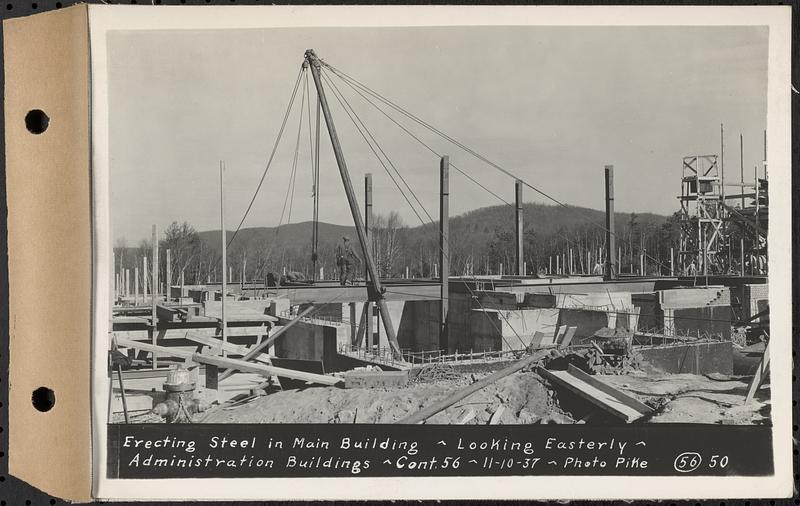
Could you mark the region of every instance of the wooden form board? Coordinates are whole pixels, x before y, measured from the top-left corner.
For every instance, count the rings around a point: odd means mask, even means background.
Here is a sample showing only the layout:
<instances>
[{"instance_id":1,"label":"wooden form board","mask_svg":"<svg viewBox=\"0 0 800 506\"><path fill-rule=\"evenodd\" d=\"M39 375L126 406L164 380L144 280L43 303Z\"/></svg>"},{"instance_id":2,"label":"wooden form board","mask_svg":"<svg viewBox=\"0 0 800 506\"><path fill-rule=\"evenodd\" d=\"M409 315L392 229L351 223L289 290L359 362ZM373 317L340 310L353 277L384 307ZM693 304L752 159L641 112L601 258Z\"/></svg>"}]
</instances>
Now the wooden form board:
<instances>
[{"instance_id":1,"label":"wooden form board","mask_svg":"<svg viewBox=\"0 0 800 506\"><path fill-rule=\"evenodd\" d=\"M212 337L196 335L188 333L184 337L189 340L210 348L216 351L220 351L224 350L228 353L239 355L245 355L250 351L247 347L238 345L228 342L224 342L220 339ZM268 355L262 354L253 357L254 361L262 362L267 364L271 363Z\"/></svg>"},{"instance_id":2,"label":"wooden form board","mask_svg":"<svg viewBox=\"0 0 800 506\"><path fill-rule=\"evenodd\" d=\"M651 408L635 399L611 387L571 365L568 370L552 371L539 367L539 373L557 385L564 387L598 407L628 423L632 422L652 412Z\"/></svg>"},{"instance_id":3,"label":"wooden form board","mask_svg":"<svg viewBox=\"0 0 800 506\"><path fill-rule=\"evenodd\" d=\"M122 347L128 347L166 356L171 356L194 362L210 365L214 365L221 368L238 370L244 372L251 372L268 376L281 376L329 386L333 386L343 382L341 378L276 367L264 364L201 354L133 341L117 337L117 344Z\"/></svg>"}]
</instances>

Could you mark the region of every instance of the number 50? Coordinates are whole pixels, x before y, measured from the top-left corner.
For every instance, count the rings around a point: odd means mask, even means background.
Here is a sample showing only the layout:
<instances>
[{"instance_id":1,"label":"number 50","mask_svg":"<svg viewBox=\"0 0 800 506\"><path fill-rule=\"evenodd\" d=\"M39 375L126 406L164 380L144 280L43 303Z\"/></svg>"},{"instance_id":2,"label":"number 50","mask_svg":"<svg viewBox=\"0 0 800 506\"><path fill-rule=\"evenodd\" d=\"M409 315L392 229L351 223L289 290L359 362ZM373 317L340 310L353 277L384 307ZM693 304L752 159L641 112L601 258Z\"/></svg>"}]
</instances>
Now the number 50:
<instances>
[{"instance_id":1,"label":"number 50","mask_svg":"<svg viewBox=\"0 0 800 506\"><path fill-rule=\"evenodd\" d=\"M725 468L728 464L729 460L728 456L712 455L709 461L709 468L716 468L714 467Z\"/></svg>"}]
</instances>

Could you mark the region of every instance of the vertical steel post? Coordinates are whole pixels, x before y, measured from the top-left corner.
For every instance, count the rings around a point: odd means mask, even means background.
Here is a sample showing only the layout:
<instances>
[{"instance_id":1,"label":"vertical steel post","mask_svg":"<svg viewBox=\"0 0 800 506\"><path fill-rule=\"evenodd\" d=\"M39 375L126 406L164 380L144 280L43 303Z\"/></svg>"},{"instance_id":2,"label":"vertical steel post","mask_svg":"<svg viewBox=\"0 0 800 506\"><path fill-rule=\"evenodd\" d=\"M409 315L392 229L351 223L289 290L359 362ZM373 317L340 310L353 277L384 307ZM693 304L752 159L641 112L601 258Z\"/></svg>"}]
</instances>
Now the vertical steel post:
<instances>
[{"instance_id":1,"label":"vertical steel post","mask_svg":"<svg viewBox=\"0 0 800 506\"><path fill-rule=\"evenodd\" d=\"M227 278L228 274L227 263L227 242L225 221L224 176L224 164L220 160L219 174L220 172L220 217L221 237L222 259L222 282L221 305L221 331L223 344L222 357L226 356L226 351L224 345L227 345L227 327L226 308Z\"/></svg>"},{"instance_id":2,"label":"vertical steel post","mask_svg":"<svg viewBox=\"0 0 800 506\"><path fill-rule=\"evenodd\" d=\"M755 212L754 216L755 220L756 236L756 248L760 247L761 226L760 225L760 192L758 176L758 170L757 166L754 166L754 178Z\"/></svg>"},{"instance_id":3,"label":"vertical steel post","mask_svg":"<svg viewBox=\"0 0 800 506\"><path fill-rule=\"evenodd\" d=\"M373 220L373 196L372 173L365 173L365 207L364 226L368 244L372 248L372 236L370 232L370 228ZM365 349L369 351L372 347L374 339L373 324L373 304L371 300L368 300L365 305L364 310L366 322L365 325L366 340ZM365 281L368 285L370 281L368 268L365 263Z\"/></svg>"},{"instance_id":4,"label":"vertical steel post","mask_svg":"<svg viewBox=\"0 0 800 506\"><path fill-rule=\"evenodd\" d=\"M439 349L448 350L447 320L449 305L449 275L450 271L449 246L449 157L445 155L441 157L440 164L440 279L441 287Z\"/></svg>"},{"instance_id":5,"label":"vertical steel post","mask_svg":"<svg viewBox=\"0 0 800 506\"><path fill-rule=\"evenodd\" d=\"M720 188L721 198L721 202L725 202L724 172L724 126L721 122L720 127L720 182L721 184Z\"/></svg>"},{"instance_id":6,"label":"vertical steel post","mask_svg":"<svg viewBox=\"0 0 800 506\"><path fill-rule=\"evenodd\" d=\"M323 114L347 198L362 251L370 276L370 284L367 289L371 299L375 299L384 324L389 342L393 352L399 361L403 361L402 355L384 296L384 290L380 282L374 260L368 244L363 222L344 157L322 84L320 70L321 64L313 50L309 49L305 54L314 80Z\"/></svg>"},{"instance_id":7,"label":"vertical steel post","mask_svg":"<svg viewBox=\"0 0 800 506\"><path fill-rule=\"evenodd\" d=\"M743 158L743 137L740 133L740 171L741 189L740 193L742 194L741 201L741 209L744 210L745 205L744 192L745 194L744 187L744 181Z\"/></svg>"},{"instance_id":8,"label":"vertical steel post","mask_svg":"<svg viewBox=\"0 0 800 506\"><path fill-rule=\"evenodd\" d=\"M312 239L312 280L316 280L316 268L318 257L318 235L319 207L319 156L320 152L319 148L320 144L320 101L318 96L317 103L316 114L315 147L313 169L313 187L314 191L313 208ZM320 280L324 276L320 274Z\"/></svg>"},{"instance_id":9,"label":"vertical steel post","mask_svg":"<svg viewBox=\"0 0 800 506\"><path fill-rule=\"evenodd\" d=\"M171 250L166 248L166 260L165 258L166 266L166 277L165 281L166 285L165 296L165 300L169 301L171 297L172 272L171 265Z\"/></svg>"},{"instance_id":10,"label":"vertical steel post","mask_svg":"<svg viewBox=\"0 0 800 506\"><path fill-rule=\"evenodd\" d=\"M618 267L614 260L613 252L616 248L615 221L614 190L614 184L613 165L605 165L605 172L606 213L606 246L607 250L606 259L605 280L615 280L618 272Z\"/></svg>"},{"instance_id":11,"label":"vertical steel post","mask_svg":"<svg viewBox=\"0 0 800 506\"><path fill-rule=\"evenodd\" d=\"M744 243L744 239L740 239L740 276L744 277L745 273L745 264Z\"/></svg>"},{"instance_id":12,"label":"vertical steel post","mask_svg":"<svg viewBox=\"0 0 800 506\"><path fill-rule=\"evenodd\" d=\"M573 256L573 252L572 248L569 248L568 253L569 253L568 258L568 274L572 276L574 268Z\"/></svg>"},{"instance_id":13,"label":"vertical steel post","mask_svg":"<svg viewBox=\"0 0 800 506\"><path fill-rule=\"evenodd\" d=\"M151 344L157 345L157 305L158 277L158 227L154 224L152 227L152 258L151 267L152 271L151 276L152 281L151 300L151 325L150 332ZM153 352L152 368L156 369L158 365L157 352Z\"/></svg>"},{"instance_id":14,"label":"vertical steel post","mask_svg":"<svg viewBox=\"0 0 800 506\"><path fill-rule=\"evenodd\" d=\"M670 276L674 276L674 248L670 246Z\"/></svg>"},{"instance_id":15,"label":"vertical steel post","mask_svg":"<svg viewBox=\"0 0 800 506\"><path fill-rule=\"evenodd\" d=\"M525 275L523 263L524 261L523 238L523 196L522 192L523 188L523 184L521 180L516 180L515 185L515 201L516 205L515 220L516 242L515 254L516 266L516 273L519 277Z\"/></svg>"},{"instance_id":16,"label":"vertical steel post","mask_svg":"<svg viewBox=\"0 0 800 506\"><path fill-rule=\"evenodd\" d=\"M372 173L365 173L365 210L364 225L367 242L370 249L372 249L372 236L370 232L370 228L373 220L373 194ZM369 284L369 269L365 264L365 281Z\"/></svg>"},{"instance_id":17,"label":"vertical steel post","mask_svg":"<svg viewBox=\"0 0 800 506\"><path fill-rule=\"evenodd\" d=\"M145 303L148 293L148 283L147 274L148 270L147 265L147 257L143 255L142 262L142 287L143 303Z\"/></svg>"}]
</instances>

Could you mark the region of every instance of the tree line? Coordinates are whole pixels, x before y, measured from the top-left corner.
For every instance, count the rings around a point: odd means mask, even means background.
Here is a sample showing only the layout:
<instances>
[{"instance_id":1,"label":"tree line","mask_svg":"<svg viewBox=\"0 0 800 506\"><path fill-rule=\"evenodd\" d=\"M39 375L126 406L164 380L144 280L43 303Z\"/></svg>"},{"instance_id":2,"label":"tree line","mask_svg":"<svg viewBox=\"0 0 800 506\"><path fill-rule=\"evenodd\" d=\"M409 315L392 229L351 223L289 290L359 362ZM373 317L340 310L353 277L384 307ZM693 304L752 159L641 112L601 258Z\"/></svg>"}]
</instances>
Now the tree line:
<instances>
[{"instance_id":1,"label":"tree line","mask_svg":"<svg viewBox=\"0 0 800 506\"><path fill-rule=\"evenodd\" d=\"M604 214L596 210L577 208L583 214L574 216L554 206L526 203L523 232L524 260L529 274L554 272L557 264L562 268L572 249L572 267L574 273L591 273L595 263L605 261L605 231ZM449 219L449 243L450 275L514 274L515 255L514 209L502 205L474 211ZM434 223L413 227L407 226L396 211L374 215L370 232L373 257L381 278L438 277L440 255L439 224ZM669 274L670 255L677 250L680 232L678 212L668 217L650 214L620 214L615 217L617 254L621 259L620 272L640 273L640 259L645 256L646 274ZM218 234L200 233L190 223L174 221L159 236L159 279L165 282L168 269L171 276L170 284L202 284L221 281L221 248ZM268 233L263 233L248 241L234 240L228 249L229 282L263 282L268 272L301 272L308 278L312 278L311 239L281 237L281 228ZM144 240L132 247L122 239L113 246L116 271L128 269L133 283L134 270L149 283L152 258L152 241ZM319 239L316 279L321 268L326 279L336 279L335 240ZM166 250L170 250L170 269L166 265ZM356 242L356 253L363 256Z\"/></svg>"}]
</instances>

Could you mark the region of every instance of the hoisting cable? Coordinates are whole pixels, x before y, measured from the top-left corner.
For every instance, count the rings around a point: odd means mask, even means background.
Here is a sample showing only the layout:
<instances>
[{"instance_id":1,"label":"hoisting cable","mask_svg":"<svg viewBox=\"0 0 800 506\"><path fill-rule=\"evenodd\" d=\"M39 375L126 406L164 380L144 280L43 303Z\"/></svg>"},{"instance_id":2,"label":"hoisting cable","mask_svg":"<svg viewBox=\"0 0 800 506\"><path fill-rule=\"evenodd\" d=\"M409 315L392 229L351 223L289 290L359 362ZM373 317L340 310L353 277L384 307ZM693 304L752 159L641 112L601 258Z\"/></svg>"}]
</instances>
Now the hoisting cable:
<instances>
[{"instance_id":1,"label":"hoisting cable","mask_svg":"<svg viewBox=\"0 0 800 506\"><path fill-rule=\"evenodd\" d=\"M450 142L509 177L519 181L526 186L547 199L562 207L582 216L584 220L606 232L610 232L603 225L595 223L592 219L575 207L562 202L504 168L445 133L409 112L405 109L379 94L349 75L325 62L321 63L343 80L350 81L351 86L357 86L380 101ZM643 252L643 254L662 267L667 267L661 261ZM615 232L614 237L620 237Z\"/></svg>"},{"instance_id":2,"label":"hoisting cable","mask_svg":"<svg viewBox=\"0 0 800 506\"><path fill-rule=\"evenodd\" d=\"M297 133L292 167L291 188L291 197L289 205L289 210L286 224L291 223L291 216L293 207L293 203L296 184L297 170L298 161L300 149L300 143L303 124L303 114L306 95L304 90L301 94L301 102L299 114L298 132ZM306 79L304 87L308 84Z\"/></svg>"},{"instance_id":3,"label":"hoisting cable","mask_svg":"<svg viewBox=\"0 0 800 506\"><path fill-rule=\"evenodd\" d=\"M323 76L334 91L335 96L338 92L337 100L340 99L340 105L343 102L353 115L374 144L384 157L395 173L409 190L419 206L428 218L432 221L434 221L430 214L413 192L405 179L400 172L374 137L368 128L361 119L336 85L328 78L326 74L322 73Z\"/></svg>"},{"instance_id":4,"label":"hoisting cable","mask_svg":"<svg viewBox=\"0 0 800 506\"><path fill-rule=\"evenodd\" d=\"M298 131L293 156L293 161L282 209L278 224L275 228L272 241L266 255L264 256L265 262L269 260L277 242L289 201L291 195L293 200L293 191L294 181L296 177L297 162L303 118L302 102L298 117ZM289 207L289 216L291 216L291 204ZM301 93L302 98L304 102L305 95Z\"/></svg>"},{"instance_id":5,"label":"hoisting cable","mask_svg":"<svg viewBox=\"0 0 800 506\"><path fill-rule=\"evenodd\" d=\"M357 88L337 74L340 79L358 94L366 101L406 133L438 157L442 155L439 153L400 123L390 116L367 97ZM465 176L469 180L488 193L492 195L507 205L512 206L513 205L475 179L458 167L451 161L450 166L458 172Z\"/></svg>"},{"instance_id":6,"label":"hoisting cable","mask_svg":"<svg viewBox=\"0 0 800 506\"><path fill-rule=\"evenodd\" d=\"M363 133L350 112L344 105L341 99L332 88L333 94L357 129L366 143L388 175L410 207L416 216L422 221L423 221L421 217L412 203L405 194L399 184L386 166L386 165L377 153L365 134ZM327 79L324 74L320 74L323 80Z\"/></svg>"},{"instance_id":7,"label":"hoisting cable","mask_svg":"<svg viewBox=\"0 0 800 506\"><path fill-rule=\"evenodd\" d=\"M332 85L333 94L345 110L348 116L361 134L365 141L369 146L373 153L392 179L400 193L412 208L423 226L427 226L429 224L435 226L435 221L420 203L420 205L428 216L431 221L428 223L418 214L403 190L394 179L384 163L360 128L354 117L359 118L351 106L349 107L353 114L346 108L345 103L349 106L349 105L344 96L340 97L338 88ZM509 348L514 349L503 337L501 329L490 319L484 307L469 285L465 283L464 285L468 290L472 298L476 301L483 311L483 313L491 325L495 327L495 329ZM502 312L502 311L497 312L509 325L509 326L523 346L523 348L527 346L513 327ZM385 156L387 161L395 170L397 172L396 168L384 151L370 133L370 137L376 145L381 153ZM419 200L414 192L406 182L406 186L411 193L415 200L419 203ZM324 79L328 81L328 84L332 84L324 74L321 74ZM360 119L357 119L365 129L367 128ZM443 255L444 253L441 248L441 244L438 248ZM387 293L392 291L387 289Z\"/></svg>"},{"instance_id":8,"label":"hoisting cable","mask_svg":"<svg viewBox=\"0 0 800 506\"><path fill-rule=\"evenodd\" d=\"M345 80L341 80L360 96L393 123L438 157L442 157L439 153L426 143L389 115L351 84ZM455 169L484 190L508 206L512 207L515 206L487 188L468 174L454 165L452 160L449 165ZM554 233L566 241L571 246L577 244L556 230ZM426 214L431 222L435 221L426 210ZM338 92L338 87L329 79L332 85Z\"/></svg>"},{"instance_id":9,"label":"hoisting cable","mask_svg":"<svg viewBox=\"0 0 800 506\"><path fill-rule=\"evenodd\" d=\"M293 88L292 94L285 113L283 119L280 129L264 170L255 191L245 212L237 227L227 245L229 247L236 237L252 207L259 192L263 184L266 175L269 170L281 139L288 119L298 90L301 78L305 69L301 68L299 72Z\"/></svg>"}]
</instances>

